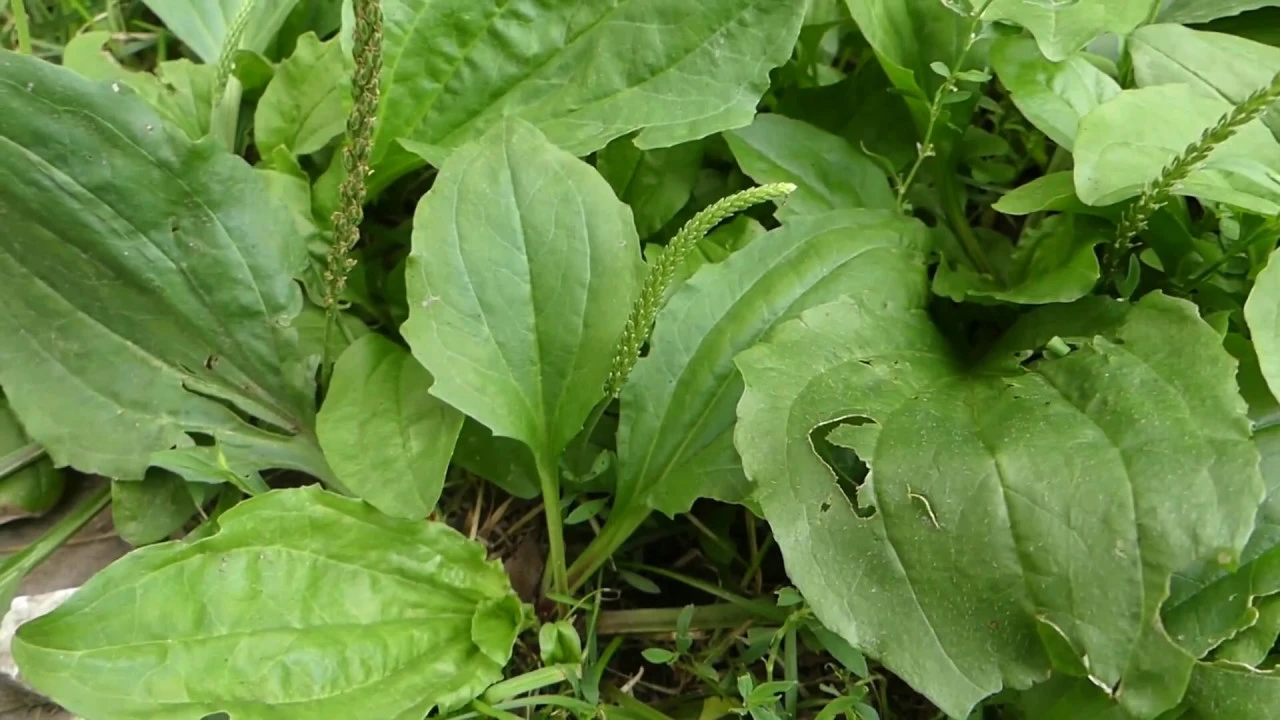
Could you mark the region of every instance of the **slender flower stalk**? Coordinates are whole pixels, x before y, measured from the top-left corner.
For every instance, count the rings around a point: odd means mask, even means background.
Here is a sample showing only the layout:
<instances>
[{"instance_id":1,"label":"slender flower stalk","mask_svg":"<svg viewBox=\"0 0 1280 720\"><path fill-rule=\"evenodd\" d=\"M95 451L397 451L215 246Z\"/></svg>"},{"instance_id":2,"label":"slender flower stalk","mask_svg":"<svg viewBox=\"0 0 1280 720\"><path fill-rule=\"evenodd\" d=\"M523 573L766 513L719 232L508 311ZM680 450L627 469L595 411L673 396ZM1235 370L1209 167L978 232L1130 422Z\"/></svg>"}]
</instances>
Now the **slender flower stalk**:
<instances>
[{"instance_id":1,"label":"slender flower stalk","mask_svg":"<svg viewBox=\"0 0 1280 720\"><path fill-rule=\"evenodd\" d=\"M1163 168L1158 176L1147 184L1139 197L1122 215L1114 242L1108 253L1108 273L1104 277L1112 277L1136 242L1135 238L1145 230L1152 216L1170 201L1179 185L1187 179L1193 171L1207 160L1215 149L1234 136L1241 128L1260 117L1280 96L1280 72L1267 85L1254 92L1220 118L1216 124L1204 131L1198 139L1189 145Z\"/></svg>"},{"instance_id":2,"label":"slender flower stalk","mask_svg":"<svg viewBox=\"0 0 1280 720\"><path fill-rule=\"evenodd\" d=\"M607 398L617 397L638 359L640 349L649 336L667 291L673 280L676 272L699 241L721 222L737 213L764 202L784 198L795 190L796 186L790 183L775 183L757 187L723 198L700 212L679 231L651 267L643 282L641 293L633 305L625 326L624 332L614 356L612 368L605 387Z\"/></svg>"},{"instance_id":3,"label":"slender flower stalk","mask_svg":"<svg viewBox=\"0 0 1280 720\"><path fill-rule=\"evenodd\" d=\"M333 217L334 231L324 276L326 291L324 302L327 317L323 353L322 370L326 374L330 365L329 342L338 317L340 296L345 288L348 276L356 263L350 253L359 240L374 136L374 129L380 97L380 80L382 72L383 23L380 2L376 0L354 0L354 73L352 83L353 106L347 120L346 143L343 152L343 161L346 174L339 191L339 206Z\"/></svg>"},{"instance_id":4,"label":"slender flower stalk","mask_svg":"<svg viewBox=\"0 0 1280 720\"><path fill-rule=\"evenodd\" d=\"M233 19L226 38L218 58L216 67L214 100L215 106L221 102L233 72L235 57L257 4L257 0L243 0L237 13Z\"/></svg>"}]
</instances>

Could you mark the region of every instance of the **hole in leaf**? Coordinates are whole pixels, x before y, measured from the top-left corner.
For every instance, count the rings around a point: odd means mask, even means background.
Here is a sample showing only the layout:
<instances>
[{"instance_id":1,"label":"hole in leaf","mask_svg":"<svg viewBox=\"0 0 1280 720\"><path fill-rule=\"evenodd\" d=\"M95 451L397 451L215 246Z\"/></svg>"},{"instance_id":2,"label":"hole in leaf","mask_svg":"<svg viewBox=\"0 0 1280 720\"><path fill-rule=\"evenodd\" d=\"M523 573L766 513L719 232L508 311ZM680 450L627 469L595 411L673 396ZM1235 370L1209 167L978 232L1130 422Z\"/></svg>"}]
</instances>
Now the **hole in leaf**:
<instances>
[{"instance_id":1,"label":"hole in leaf","mask_svg":"<svg viewBox=\"0 0 1280 720\"><path fill-rule=\"evenodd\" d=\"M870 440L868 433L874 430L875 421L867 417L851 416L822 424L810 432L810 443L818 457L827 465L835 477L834 490L838 491L858 517L869 518L875 515L877 509L872 505L863 506L859 493L871 470L853 447ZM831 510L832 500L825 500L820 507L822 514Z\"/></svg>"}]
</instances>

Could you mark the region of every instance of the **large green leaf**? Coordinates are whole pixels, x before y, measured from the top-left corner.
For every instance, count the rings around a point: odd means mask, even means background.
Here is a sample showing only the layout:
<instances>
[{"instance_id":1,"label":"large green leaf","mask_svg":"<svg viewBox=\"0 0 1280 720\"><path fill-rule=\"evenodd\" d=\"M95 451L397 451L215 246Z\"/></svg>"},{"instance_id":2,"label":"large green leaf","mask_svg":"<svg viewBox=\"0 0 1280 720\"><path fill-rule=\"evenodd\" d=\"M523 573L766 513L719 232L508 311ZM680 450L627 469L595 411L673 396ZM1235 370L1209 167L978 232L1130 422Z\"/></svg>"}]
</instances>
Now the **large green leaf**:
<instances>
[{"instance_id":1,"label":"large green leaf","mask_svg":"<svg viewBox=\"0 0 1280 720\"><path fill-rule=\"evenodd\" d=\"M1280 67L1280 49L1228 34L1192 30L1180 25L1163 24L1143 27L1133 34L1129 48L1136 84L1146 86L1178 83L1190 85L1208 95L1235 104L1269 83ZM1264 117L1275 135L1280 130L1280 114L1273 112Z\"/></svg>"},{"instance_id":2,"label":"large green leaf","mask_svg":"<svg viewBox=\"0 0 1280 720\"><path fill-rule=\"evenodd\" d=\"M21 55L0 55L0 212L6 226L0 240L0 334L0 382L31 436L45 447L57 464L118 478L140 479L156 451L194 452L192 434L212 437L223 447L227 462L241 474L265 467L296 468L324 478L328 473L312 435L314 361L301 354L291 323L302 301L287 269L298 264L273 239L292 231L288 212L274 203L251 167L210 143L191 143L120 86L90 83L70 71ZM251 426L240 414L263 421Z\"/></svg>"},{"instance_id":3,"label":"large green leaf","mask_svg":"<svg viewBox=\"0 0 1280 720\"><path fill-rule=\"evenodd\" d=\"M861 208L895 209L896 202L885 174L871 159L844 139L802 121L775 114L760 114L749 127L725 133L725 138L743 170L758 183L791 182L798 188L778 210L777 217L784 222L794 218L837 210Z\"/></svg>"},{"instance_id":4,"label":"large green leaf","mask_svg":"<svg viewBox=\"0 0 1280 720\"><path fill-rule=\"evenodd\" d=\"M307 33L299 38L294 54L280 64L258 103L254 125L255 139L260 153L267 157L276 146L283 146L295 155L305 155L321 149L344 131L350 81L341 47L336 39L321 43L313 33Z\"/></svg>"},{"instance_id":5,"label":"large green leaf","mask_svg":"<svg viewBox=\"0 0 1280 720\"><path fill-rule=\"evenodd\" d=\"M733 363L733 356L753 345L773 327L808 308L880 286L874 280L886 265L920 268L929 245L924 225L884 211L846 211L798 219L757 239L721 263L702 268L675 294L658 317L649 354L639 361L621 396L621 414L617 444L619 471L616 508L646 503L670 516L685 511L701 496L742 503L749 491L732 438L743 381Z\"/></svg>"},{"instance_id":6,"label":"large green leaf","mask_svg":"<svg viewBox=\"0 0 1280 720\"><path fill-rule=\"evenodd\" d=\"M261 52L266 49L299 0L144 0L145 4L163 23L166 29L174 34L201 59L208 63L216 63L237 15L246 2L255 4L239 47Z\"/></svg>"},{"instance_id":7,"label":"large green leaf","mask_svg":"<svg viewBox=\"0 0 1280 720\"><path fill-rule=\"evenodd\" d=\"M423 518L432 512L441 493L448 467L464 418L462 413L427 393L434 379L406 350L378 334L369 334L353 343L337 361L328 393L317 420L317 435L331 467L344 487L384 512L396 517Z\"/></svg>"},{"instance_id":8,"label":"large green leaf","mask_svg":"<svg viewBox=\"0 0 1280 720\"><path fill-rule=\"evenodd\" d=\"M422 718L434 707L453 708L470 700L499 678L522 622L522 609L500 564L486 561L485 549L443 524L392 519L365 504L311 487L273 492L251 499L220 516L218 533L193 543L171 542L135 551L94 577L57 611L21 627L12 649L24 680L71 711L98 720L177 720L224 712L237 720L292 718Z\"/></svg>"},{"instance_id":9,"label":"large green leaf","mask_svg":"<svg viewBox=\"0 0 1280 720\"><path fill-rule=\"evenodd\" d=\"M1278 0L1161 0L1162 6L1156 19L1163 23L1174 23L1189 24L1204 23L1215 19L1232 16L1259 8L1280 6Z\"/></svg>"},{"instance_id":10,"label":"large green leaf","mask_svg":"<svg viewBox=\"0 0 1280 720\"><path fill-rule=\"evenodd\" d=\"M1063 61L1103 33L1128 34L1145 21L1151 9L1151 0L1073 0L1066 2L1051 0L994 0L987 8L983 19L1012 21L1028 29L1035 38L1044 56L1052 61ZM988 0L969 0L972 6L982 7Z\"/></svg>"},{"instance_id":11,"label":"large green leaf","mask_svg":"<svg viewBox=\"0 0 1280 720\"><path fill-rule=\"evenodd\" d=\"M901 90L921 93L930 97L943 80L930 66L937 61L951 67L958 61L968 40L970 21L938 0L845 0L860 30L877 54L891 82Z\"/></svg>"},{"instance_id":12,"label":"large green leaf","mask_svg":"<svg viewBox=\"0 0 1280 720\"><path fill-rule=\"evenodd\" d=\"M1120 85L1095 65L1080 55L1073 55L1060 62L1046 60L1033 41L1022 37L1005 37L996 41L991 48L991 62L1001 81L1009 91L1014 103L1026 118L1056 143L1068 150L1072 149L1080 119L1096 107L1120 93Z\"/></svg>"},{"instance_id":13,"label":"large green leaf","mask_svg":"<svg viewBox=\"0 0 1280 720\"><path fill-rule=\"evenodd\" d=\"M688 202L696 184L704 153L702 142L692 142L665 148L641 151L630 138L623 137L613 141L597 155L597 169L613 188L621 200L632 208L639 237L646 238L655 233L672 220Z\"/></svg>"},{"instance_id":14,"label":"large green leaf","mask_svg":"<svg viewBox=\"0 0 1280 720\"><path fill-rule=\"evenodd\" d=\"M1125 91L1082 118L1075 146L1075 185L1079 198L1090 205L1106 205L1139 195L1145 185L1160 175L1161 169L1231 109L1231 103L1204 95L1188 85L1163 85ZM1174 189L1176 193L1234 205L1265 215L1280 214L1280 185L1269 168L1280 167L1280 146L1261 122L1254 121L1215 149L1209 158ZM1162 122L1149 122L1158 117Z\"/></svg>"},{"instance_id":15,"label":"large green leaf","mask_svg":"<svg viewBox=\"0 0 1280 720\"><path fill-rule=\"evenodd\" d=\"M497 435L517 439L529 446L542 471L554 472L556 460L601 397L613 354L638 286L642 264L631 213L593 168L554 146L534 126L512 118L450 157L418 209L407 275L410 315L402 330L415 355L436 379L431 393L487 426Z\"/></svg>"},{"instance_id":16,"label":"large green leaf","mask_svg":"<svg viewBox=\"0 0 1280 720\"><path fill-rule=\"evenodd\" d=\"M1045 308L1022 319L976 367L963 365L930 320L926 272L886 267L874 293L810 311L738 358L745 382L735 443L796 584L825 625L921 690L953 717L965 717L976 702L1004 686L1024 687L1045 678L1051 665L1116 691L1116 701L1140 717L1153 717L1180 702L1194 659L1179 650L1161 629L1157 615L1173 574L1192 564L1234 557L1245 544L1264 491L1243 402L1235 392L1234 362L1192 304L1155 294L1134 305L1098 298ZM814 450L812 434L837 424L872 472L857 490L846 493Z\"/></svg>"},{"instance_id":17,"label":"large green leaf","mask_svg":"<svg viewBox=\"0 0 1280 720\"><path fill-rule=\"evenodd\" d=\"M582 156L638 129L635 142L642 150L671 146L748 124L768 83L768 72L790 57L806 8L807 0L591 0L575 3L551 3L528 0L387 0L383 5L385 20L384 98L373 159L384 182L414 164L394 143L405 138L438 166L450 150L481 135L505 116L515 115L533 123L557 145Z\"/></svg>"}]
</instances>

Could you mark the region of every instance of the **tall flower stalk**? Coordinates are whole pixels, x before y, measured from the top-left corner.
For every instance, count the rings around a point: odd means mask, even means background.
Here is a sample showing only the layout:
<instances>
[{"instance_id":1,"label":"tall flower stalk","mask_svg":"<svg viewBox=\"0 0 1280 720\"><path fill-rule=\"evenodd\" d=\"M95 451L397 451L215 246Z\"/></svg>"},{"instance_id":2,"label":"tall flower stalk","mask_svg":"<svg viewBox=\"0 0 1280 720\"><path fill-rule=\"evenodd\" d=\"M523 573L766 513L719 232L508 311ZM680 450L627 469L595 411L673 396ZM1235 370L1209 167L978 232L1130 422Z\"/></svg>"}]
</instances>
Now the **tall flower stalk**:
<instances>
[{"instance_id":1,"label":"tall flower stalk","mask_svg":"<svg viewBox=\"0 0 1280 720\"><path fill-rule=\"evenodd\" d=\"M354 0L354 71L352 84L353 106L347 120L346 141L343 153L345 176L339 191L339 205L333 216L334 231L324 274L326 321L322 361L322 371L326 379L333 359L329 357L330 340L338 318L340 299L350 273L357 262L349 255L359 239L373 143L374 129L380 97L383 36L381 7L378 0Z\"/></svg>"},{"instance_id":2,"label":"tall flower stalk","mask_svg":"<svg viewBox=\"0 0 1280 720\"><path fill-rule=\"evenodd\" d=\"M1221 117L1216 124L1204 131L1198 139L1189 145L1163 168L1158 176L1147 184L1138 199L1123 212L1114 241L1108 253L1107 274L1103 278L1113 276L1133 246L1138 235L1145 230L1152 216L1171 201L1178 186L1188 178L1193 171L1207 160L1215 149L1230 139L1244 126L1262 116L1273 103L1280 99L1280 73L1276 73L1268 84L1254 92Z\"/></svg>"},{"instance_id":3,"label":"tall flower stalk","mask_svg":"<svg viewBox=\"0 0 1280 720\"><path fill-rule=\"evenodd\" d=\"M790 183L774 183L753 188L721 199L703 210L685 224L663 251L646 275L641 292L631 310L606 383L606 400L618 396L638 359L640 349L649 336L667 291L673 280L676 272L700 240L721 222L737 213L764 202L783 198L795 191L796 186Z\"/></svg>"}]
</instances>

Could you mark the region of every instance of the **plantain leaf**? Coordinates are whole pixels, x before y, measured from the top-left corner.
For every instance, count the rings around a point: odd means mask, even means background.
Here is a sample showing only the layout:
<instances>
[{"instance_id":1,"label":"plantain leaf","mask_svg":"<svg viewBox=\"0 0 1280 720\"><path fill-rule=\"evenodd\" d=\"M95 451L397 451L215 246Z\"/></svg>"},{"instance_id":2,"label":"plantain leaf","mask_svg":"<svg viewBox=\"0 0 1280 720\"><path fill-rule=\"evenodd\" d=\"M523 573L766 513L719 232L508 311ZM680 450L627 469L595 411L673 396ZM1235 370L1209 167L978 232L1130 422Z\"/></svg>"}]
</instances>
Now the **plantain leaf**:
<instances>
[{"instance_id":1,"label":"plantain leaf","mask_svg":"<svg viewBox=\"0 0 1280 720\"><path fill-rule=\"evenodd\" d=\"M806 309L870 287L885 264L921 265L929 245L924 225L881 210L831 212L818 217L804 217L756 239L720 264L703 267L672 297L657 319L649 354L638 362L621 396L621 414L617 444L619 476L615 508L647 504L669 515L687 511L699 497L742 503L750 493L732 439L742 382L732 358L755 343L775 326Z\"/></svg>"},{"instance_id":2,"label":"plantain leaf","mask_svg":"<svg viewBox=\"0 0 1280 720\"><path fill-rule=\"evenodd\" d=\"M0 382L31 437L44 446L56 464L117 478L141 479L155 452L210 452L212 447L195 448L191 433L215 439L231 468L243 475L268 467L299 469L324 479L329 474L313 438L313 361L301 352L291 323L302 301L287 269L299 265L275 239L292 231L288 211L276 205L251 167L208 142L192 144L119 84L94 84L67 70L27 57L0 51L0 212L6 228L0 239L0 317Z\"/></svg>"},{"instance_id":3,"label":"plantain leaf","mask_svg":"<svg viewBox=\"0 0 1280 720\"><path fill-rule=\"evenodd\" d=\"M450 461L464 418L463 414L427 393L434 379L406 350L378 334L369 334L354 342L337 360L328 394L318 416L317 434L327 458L342 486L390 516L422 519L433 511L441 493Z\"/></svg>"},{"instance_id":4,"label":"plantain leaf","mask_svg":"<svg viewBox=\"0 0 1280 720\"><path fill-rule=\"evenodd\" d=\"M1252 336L1260 370L1273 396L1280 398L1280 254L1273 251L1265 267L1259 274L1245 304L1244 315Z\"/></svg>"},{"instance_id":5,"label":"plantain leaf","mask_svg":"<svg viewBox=\"0 0 1280 720\"><path fill-rule=\"evenodd\" d=\"M237 14L246 3L255 3L239 47L259 52L265 51L299 0L202 0L195 2L188 0L144 0L145 4L162 22L167 30L171 31L205 63L216 65Z\"/></svg>"},{"instance_id":6,"label":"plantain leaf","mask_svg":"<svg viewBox=\"0 0 1280 720\"><path fill-rule=\"evenodd\" d=\"M580 3L512 3L505 0L387 0L383 5L386 38L382 105L374 153L375 183L386 183L420 162L396 146L399 139L438 166L452 149L478 137L507 116L518 116L536 125L553 143L583 156L637 129L636 145L643 150L672 146L750 123L771 71L790 57L807 5L806 0L711 0L695 3L677 0L590 0Z\"/></svg>"},{"instance_id":7,"label":"plantain leaf","mask_svg":"<svg viewBox=\"0 0 1280 720\"><path fill-rule=\"evenodd\" d=\"M884 172L868 157L845 140L802 121L775 114L760 114L750 126L725 133L725 138L744 172L760 183L791 182L798 188L778 210L777 217L783 221L802 216L855 208L896 209L896 201Z\"/></svg>"},{"instance_id":8,"label":"plantain leaf","mask_svg":"<svg viewBox=\"0 0 1280 720\"><path fill-rule=\"evenodd\" d=\"M703 143L691 142L671 147L652 150L641 150L628 138L619 138L600 151L597 158L597 169L613 188L620 199L632 208L638 233L641 238L651 236L672 220L690 199L703 161Z\"/></svg>"},{"instance_id":9,"label":"plantain leaf","mask_svg":"<svg viewBox=\"0 0 1280 720\"><path fill-rule=\"evenodd\" d=\"M1063 61L1103 33L1123 35L1131 32L1146 20L1151 8L1152 0L1025 0L995 0L988 5L987 0L969 0L974 8L986 7L983 19L1011 21L1028 29L1035 38L1044 56L1052 61Z\"/></svg>"},{"instance_id":10,"label":"plantain leaf","mask_svg":"<svg viewBox=\"0 0 1280 720\"><path fill-rule=\"evenodd\" d=\"M392 519L362 503L311 487L271 492L244 502L220 516L218 533L193 543L169 542L135 551L95 576L57 611L22 626L13 642L13 653L25 681L72 712L100 720L174 720L224 712L238 720L307 717L423 718L432 708L452 709L471 700L500 677L522 623L522 607L499 563L486 561L484 548L442 524Z\"/></svg>"},{"instance_id":11,"label":"plantain leaf","mask_svg":"<svg viewBox=\"0 0 1280 720\"><path fill-rule=\"evenodd\" d=\"M52 508L62 496L65 488L65 477L48 458L40 458L19 470L0 479L0 524L19 519L41 515ZM9 408L8 401L0 394L0 458L22 451L30 446L30 440Z\"/></svg>"},{"instance_id":12,"label":"plantain leaf","mask_svg":"<svg viewBox=\"0 0 1280 720\"><path fill-rule=\"evenodd\" d=\"M266 157L277 147L282 146L295 155L306 155L320 150L344 131L350 95L350 80L341 48L336 38L322 43L313 32L299 37L294 53L280 64L258 103L254 124L255 139L259 152Z\"/></svg>"},{"instance_id":13,"label":"plantain leaf","mask_svg":"<svg viewBox=\"0 0 1280 720\"><path fill-rule=\"evenodd\" d=\"M1280 6L1278 0L1160 0L1161 4L1158 20L1163 23L1179 23L1188 24L1203 23L1220 18L1228 17L1260 8Z\"/></svg>"},{"instance_id":14,"label":"plantain leaf","mask_svg":"<svg viewBox=\"0 0 1280 720\"><path fill-rule=\"evenodd\" d=\"M1195 660L1172 641L1159 624L1159 610L1173 575L1196 564L1235 561L1249 536L1264 490L1243 402L1235 391L1235 363L1191 304L1153 293L1134 305L1098 298L1044 308L1023 318L973 367L955 355L929 316L926 269L886 265L876 286L884 291L818 308L783 326L737 360L745 381L735 442L794 581L824 625L901 676L953 717L966 717L976 703L1006 686L1024 688L1045 678L1050 670L1089 677L1094 687L1121 688L1112 701L1139 717L1151 718L1178 705L1186 689ZM814 441L835 427L850 427L856 451L872 470L860 486L846 490L814 450Z\"/></svg>"},{"instance_id":15,"label":"plantain leaf","mask_svg":"<svg viewBox=\"0 0 1280 720\"><path fill-rule=\"evenodd\" d=\"M402 331L416 358L436 377L430 393L489 427L495 435L517 439L530 447L540 472L554 474L559 454L580 429L593 406L600 400L615 348L638 286L642 264L631 213L594 169L552 145L536 128L518 119L508 119L477 142L452 155L418 209L406 278L410 313Z\"/></svg>"},{"instance_id":16,"label":"plantain leaf","mask_svg":"<svg viewBox=\"0 0 1280 720\"><path fill-rule=\"evenodd\" d=\"M1082 118L1075 144L1075 186L1079 198L1089 205L1106 205L1139 195L1147 183L1157 178L1163 168L1233 107L1228 102L1202 94L1188 85L1163 85L1125 91ZM1176 193L1234 205L1265 215L1280 214L1280 182L1268 168L1280 167L1280 146L1260 121L1242 127L1235 136L1215 148L1209 158L1173 189ZM1155 116L1163 119L1158 124L1145 121Z\"/></svg>"},{"instance_id":17,"label":"plantain leaf","mask_svg":"<svg viewBox=\"0 0 1280 720\"><path fill-rule=\"evenodd\" d=\"M1027 119L1056 143L1068 150L1072 150L1080 119L1099 105L1119 94L1121 89L1118 83L1083 56L1076 54L1057 63L1044 58L1033 41L1022 37L1003 37L994 43L991 50L991 62L1001 82L1007 88L1014 103Z\"/></svg>"},{"instance_id":18,"label":"plantain leaf","mask_svg":"<svg viewBox=\"0 0 1280 720\"><path fill-rule=\"evenodd\" d=\"M1268 84L1280 67L1280 49L1233 35L1195 30L1178 25L1162 24L1143 27L1134 33L1129 48L1135 80L1139 87L1177 83L1189 85L1210 97L1216 97L1233 104L1240 103L1249 95ZM1273 110L1263 118L1274 134L1280 131L1280 114Z\"/></svg>"}]
</instances>

